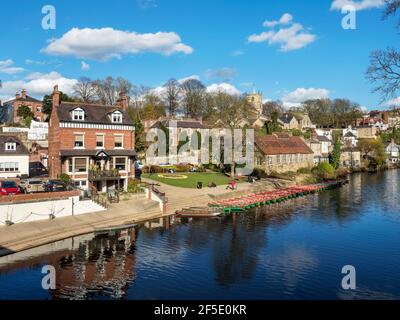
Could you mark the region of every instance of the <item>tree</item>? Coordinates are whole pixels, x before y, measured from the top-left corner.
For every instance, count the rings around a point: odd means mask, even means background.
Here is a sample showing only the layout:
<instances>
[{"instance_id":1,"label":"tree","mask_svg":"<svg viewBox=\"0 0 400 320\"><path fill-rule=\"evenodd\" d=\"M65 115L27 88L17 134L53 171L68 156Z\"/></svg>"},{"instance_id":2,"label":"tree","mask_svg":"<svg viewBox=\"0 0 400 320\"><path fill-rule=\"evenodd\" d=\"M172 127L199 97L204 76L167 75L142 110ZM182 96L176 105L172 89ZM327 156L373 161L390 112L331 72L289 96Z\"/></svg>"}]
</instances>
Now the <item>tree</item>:
<instances>
[{"instance_id":1,"label":"tree","mask_svg":"<svg viewBox=\"0 0 400 320\"><path fill-rule=\"evenodd\" d=\"M141 119L146 120L155 120L162 116L165 116L165 113L163 104L160 98L156 95L150 92L144 97L144 104L143 108L141 112Z\"/></svg>"},{"instance_id":2,"label":"tree","mask_svg":"<svg viewBox=\"0 0 400 320\"><path fill-rule=\"evenodd\" d=\"M278 121L279 115L278 111L272 111L270 114L270 116L271 120L265 122L263 129L262 129L265 134L269 135L273 133L274 132L278 132L282 131L281 125L280 125Z\"/></svg>"},{"instance_id":3,"label":"tree","mask_svg":"<svg viewBox=\"0 0 400 320\"><path fill-rule=\"evenodd\" d=\"M120 77L115 79L109 76L104 79L99 79L91 83L96 92L96 99L101 103L107 105L115 105L119 98L119 94L123 93L129 96L130 93L133 88L133 86L130 81Z\"/></svg>"},{"instance_id":4,"label":"tree","mask_svg":"<svg viewBox=\"0 0 400 320\"><path fill-rule=\"evenodd\" d=\"M180 102L182 90L177 80L173 79L170 79L164 86L165 91L163 95L164 102L168 111L168 115L173 117L176 113L180 105Z\"/></svg>"},{"instance_id":5,"label":"tree","mask_svg":"<svg viewBox=\"0 0 400 320\"><path fill-rule=\"evenodd\" d=\"M33 116L33 113L31 109L27 106L23 105L19 107L18 106L17 112L17 116L22 118L25 119L28 117L31 117L32 120Z\"/></svg>"},{"instance_id":6,"label":"tree","mask_svg":"<svg viewBox=\"0 0 400 320\"><path fill-rule=\"evenodd\" d=\"M338 169L340 165L341 147L340 137L335 137L334 142L333 149L329 159L330 164L332 165L334 169Z\"/></svg>"},{"instance_id":7,"label":"tree","mask_svg":"<svg viewBox=\"0 0 400 320\"><path fill-rule=\"evenodd\" d=\"M80 77L78 81L73 87L73 92L76 97L84 102L91 102L95 99L96 95L96 89L93 85L93 81L90 78L86 77Z\"/></svg>"},{"instance_id":8,"label":"tree","mask_svg":"<svg viewBox=\"0 0 400 320\"><path fill-rule=\"evenodd\" d=\"M145 151L146 149L145 137L143 124L142 123L140 120L138 114L133 121L135 128L135 149L137 152L139 154Z\"/></svg>"},{"instance_id":9,"label":"tree","mask_svg":"<svg viewBox=\"0 0 400 320\"><path fill-rule=\"evenodd\" d=\"M46 120L47 122L50 118L51 113L52 109L53 99L52 94L50 95L46 95L43 97L42 104L43 107L42 108L43 113L46 114ZM60 104L62 101L69 102L73 102L76 100L70 97L66 94L62 92L60 92Z\"/></svg>"},{"instance_id":10,"label":"tree","mask_svg":"<svg viewBox=\"0 0 400 320\"><path fill-rule=\"evenodd\" d=\"M195 79L188 79L181 84L182 91L183 95L183 110L186 117L193 117L193 118L204 115L203 114L205 103L205 95L206 89L204 85L199 80Z\"/></svg>"},{"instance_id":11,"label":"tree","mask_svg":"<svg viewBox=\"0 0 400 320\"><path fill-rule=\"evenodd\" d=\"M375 50L370 56L370 65L367 70L366 77L370 82L377 85L373 88L373 92L380 92L383 102L389 98L396 96L399 90L400 80L400 52L394 48L387 48L386 51L382 50ZM400 7L400 0L385 0L386 5L384 10L383 17L384 20L390 16L395 15Z\"/></svg>"}]
</instances>

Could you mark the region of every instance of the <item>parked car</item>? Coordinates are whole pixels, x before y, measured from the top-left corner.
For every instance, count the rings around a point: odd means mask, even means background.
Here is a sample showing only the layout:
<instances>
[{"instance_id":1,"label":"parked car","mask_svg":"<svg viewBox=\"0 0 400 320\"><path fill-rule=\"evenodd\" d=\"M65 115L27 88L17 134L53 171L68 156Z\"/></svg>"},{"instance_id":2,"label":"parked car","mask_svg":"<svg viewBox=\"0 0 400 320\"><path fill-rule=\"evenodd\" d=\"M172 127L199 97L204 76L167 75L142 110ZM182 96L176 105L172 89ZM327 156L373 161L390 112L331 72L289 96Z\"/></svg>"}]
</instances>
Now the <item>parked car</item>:
<instances>
[{"instance_id":1,"label":"parked car","mask_svg":"<svg viewBox=\"0 0 400 320\"><path fill-rule=\"evenodd\" d=\"M29 179L21 181L20 185L24 193L31 193L44 192L45 190L43 181L38 179Z\"/></svg>"},{"instance_id":2,"label":"parked car","mask_svg":"<svg viewBox=\"0 0 400 320\"><path fill-rule=\"evenodd\" d=\"M49 180L44 184L44 188L46 192L62 191L66 191L67 189L67 185L66 187L65 183L60 180Z\"/></svg>"},{"instance_id":3,"label":"parked car","mask_svg":"<svg viewBox=\"0 0 400 320\"><path fill-rule=\"evenodd\" d=\"M29 172L31 177L34 177L43 176L47 174L48 174L48 172L47 170L41 162L30 162L29 165Z\"/></svg>"},{"instance_id":4,"label":"parked car","mask_svg":"<svg viewBox=\"0 0 400 320\"><path fill-rule=\"evenodd\" d=\"M5 181L0 181L0 194L3 195L13 195L22 193L20 188L15 181L11 180L3 180Z\"/></svg>"}]
</instances>

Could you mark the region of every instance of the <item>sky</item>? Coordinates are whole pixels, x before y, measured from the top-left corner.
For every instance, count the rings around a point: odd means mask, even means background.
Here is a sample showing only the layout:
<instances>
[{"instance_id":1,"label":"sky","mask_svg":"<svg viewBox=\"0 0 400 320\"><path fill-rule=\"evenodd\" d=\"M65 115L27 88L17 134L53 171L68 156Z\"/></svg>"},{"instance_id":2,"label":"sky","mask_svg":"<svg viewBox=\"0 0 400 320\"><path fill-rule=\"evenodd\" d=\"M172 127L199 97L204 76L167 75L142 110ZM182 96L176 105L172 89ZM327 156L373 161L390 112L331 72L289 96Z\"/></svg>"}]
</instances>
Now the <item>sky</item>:
<instances>
[{"instance_id":1,"label":"sky","mask_svg":"<svg viewBox=\"0 0 400 320\"><path fill-rule=\"evenodd\" d=\"M347 98L370 110L385 108L378 93L372 93L373 86L365 78L365 72L369 64L369 55L374 50L397 46L399 39L395 17L382 22L383 0L201 0L150 0L74 1L48 0L44 1L4 0L0 5L2 16L0 23L0 79L2 83L0 98L4 101L15 95L16 91L26 87L29 95L39 98L51 92L52 87L57 83L63 92L72 93L72 87L82 75L94 79L110 76L127 78L136 85L142 84L158 90L169 78L182 79L193 77L201 80L210 92L222 90L232 94L261 91L265 100L282 100L286 106L296 105L309 98ZM343 29L341 20L347 15L341 12L341 8L349 3L355 7L356 24L354 29ZM48 19L46 5L51 5L55 10L55 25ZM44 29L42 23L44 19L45 26L56 27Z\"/></svg>"}]
</instances>

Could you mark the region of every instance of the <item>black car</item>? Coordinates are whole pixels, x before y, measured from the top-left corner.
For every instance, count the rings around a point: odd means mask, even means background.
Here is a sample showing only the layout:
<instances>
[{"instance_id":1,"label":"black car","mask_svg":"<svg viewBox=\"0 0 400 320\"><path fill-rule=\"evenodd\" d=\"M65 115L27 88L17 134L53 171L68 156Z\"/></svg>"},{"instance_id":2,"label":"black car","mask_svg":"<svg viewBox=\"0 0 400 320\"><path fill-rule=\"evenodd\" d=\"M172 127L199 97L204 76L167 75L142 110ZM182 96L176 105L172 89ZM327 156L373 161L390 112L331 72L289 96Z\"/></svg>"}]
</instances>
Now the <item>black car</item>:
<instances>
[{"instance_id":1,"label":"black car","mask_svg":"<svg viewBox=\"0 0 400 320\"><path fill-rule=\"evenodd\" d=\"M46 175L48 174L48 172L45 166L40 162L30 162L29 165L29 176L32 177L36 177Z\"/></svg>"},{"instance_id":2,"label":"black car","mask_svg":"<svg viewBox=\"0 0 400 320\"><path fill-rule=\"evenodd\" d=\"M67 189L65 183L60 180L49 180L44 184L45 192L66 191Z\"/></svg>"}]
</instances>

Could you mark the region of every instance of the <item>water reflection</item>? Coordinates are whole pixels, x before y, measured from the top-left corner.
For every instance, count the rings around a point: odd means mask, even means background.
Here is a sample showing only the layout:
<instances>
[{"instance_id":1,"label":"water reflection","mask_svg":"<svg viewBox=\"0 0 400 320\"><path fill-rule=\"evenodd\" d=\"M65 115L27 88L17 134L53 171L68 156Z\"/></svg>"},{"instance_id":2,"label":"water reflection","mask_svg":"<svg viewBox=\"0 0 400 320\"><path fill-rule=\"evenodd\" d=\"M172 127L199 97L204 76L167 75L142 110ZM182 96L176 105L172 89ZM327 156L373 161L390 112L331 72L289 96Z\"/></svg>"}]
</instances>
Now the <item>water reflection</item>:
<instances>
[{"instance_id":1,"label":"water reflection","mask_svg":"<svg viewBox=\"0 0 400 320\"><path fill-rule=\"evenodd\" d=\"M390 171L382 174L357 174L352 177L349 184L342 188L258 209L246 214L236 214L207 219L178 219L173 217L154 220L129 229L100 234L91 234L64 240L44 246L0 258L0 282L17 276L23 280L32 291L19 294L18 298L44 297L36 294L42 265L49 264L56 266L57 288L49 293L49 298L56 299L214 299L241 299L330 298L335 299L380 298L395 298L399 296L400 251L398 239L400 228L399 209L400 171ZM363 272L360 278L364 281L358 291L351 293L340 291L341 267L350 262L355 263ZM0 285L0 297L9 297L10 285L4 289Z\"/></svg>"}]
</instances>

